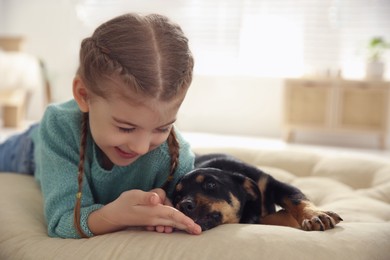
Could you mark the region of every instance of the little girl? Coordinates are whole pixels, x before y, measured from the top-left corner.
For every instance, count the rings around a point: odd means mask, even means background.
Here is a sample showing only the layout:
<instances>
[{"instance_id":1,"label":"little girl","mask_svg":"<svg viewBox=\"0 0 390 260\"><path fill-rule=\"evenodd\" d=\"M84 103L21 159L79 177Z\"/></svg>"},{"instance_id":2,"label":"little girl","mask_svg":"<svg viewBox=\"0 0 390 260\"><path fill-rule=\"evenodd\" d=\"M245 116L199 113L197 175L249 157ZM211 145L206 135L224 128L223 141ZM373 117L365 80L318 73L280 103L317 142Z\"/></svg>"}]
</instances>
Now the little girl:
<instances>
[{"instance_id":1,"label":"little girl","mask_svg":"<svg viewBox=\"0 0 390 260\"><path fill-rule=\"evenodd\" d=\"M45 214L49 236L67 238L88 237L118 231L133 226L145 226L149 230L170 233L175 228L199 235L202 229L190 219L173 207L168 198L180 176L193 169L194 157L189 146L173 126L179 108L192 81L193 60L186 38L179 26L160 15L146 15L127 14L115 18L99 26L91 36L82 41L80 52L80 65L73 82L73 100L48 107L39 125L34 125L25 133L12 137L0 146L0 170L33 174L40 185L43 194Z\"/></svg>"}]
</instances>

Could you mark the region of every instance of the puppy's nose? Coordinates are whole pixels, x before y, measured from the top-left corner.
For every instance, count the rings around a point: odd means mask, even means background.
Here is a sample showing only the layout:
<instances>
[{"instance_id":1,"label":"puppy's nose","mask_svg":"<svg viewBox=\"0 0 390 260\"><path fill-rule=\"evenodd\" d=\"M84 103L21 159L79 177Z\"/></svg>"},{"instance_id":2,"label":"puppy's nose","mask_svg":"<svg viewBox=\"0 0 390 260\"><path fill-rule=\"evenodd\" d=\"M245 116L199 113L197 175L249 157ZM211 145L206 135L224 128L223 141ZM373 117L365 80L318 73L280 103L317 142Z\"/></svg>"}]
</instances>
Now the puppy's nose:
<instances>
[{"instance_id":1,"label":"puppy's nose","mask_svg":"<svg viewBox=\"0 0 390 260\"><path fill-rule=\"evenodd\" d=\"M183 200L183 201L179 203L179 207L182 212L186 214L190 213L194 211L196 206L195 202L191 199L187 199Z\"/></svg>"}]
</instances>

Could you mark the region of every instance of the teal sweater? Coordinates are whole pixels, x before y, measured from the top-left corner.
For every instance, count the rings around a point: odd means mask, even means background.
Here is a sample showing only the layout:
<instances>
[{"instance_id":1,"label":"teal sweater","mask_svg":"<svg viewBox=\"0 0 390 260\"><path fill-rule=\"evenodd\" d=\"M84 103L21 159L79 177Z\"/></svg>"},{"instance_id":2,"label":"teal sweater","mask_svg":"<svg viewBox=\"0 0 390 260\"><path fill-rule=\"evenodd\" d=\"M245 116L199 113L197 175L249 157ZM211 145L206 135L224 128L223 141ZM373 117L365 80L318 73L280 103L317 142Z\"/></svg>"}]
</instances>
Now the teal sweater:
<instances>
[{"instance_id":1,"label":"teal sweater","mask_svg":"<svg viewBox=\"0 0 390 260\"><path fill-rule=\"evenodd\" d=\"M81 113L75 101L73 100L62 104L49 106L46 111L39 127L32 134L34 145L34 158L36 166L35 176L41 188L44 200L44 208L48 229L49 236L67 238L79 238L73 223L73 213L78 185L77 178L80 145ZM100 152L89 133L87 143L81 214L81 225L84 232L90 236L94 236L87 226L87 220L90 213L113 201L124 191L134 189L140 189L146 191L162 186L166 180L169 173L170 163L170 157L167 142L164 143L154 150L141 157L133 163L125 167L115 166L110 170L103 169L100 163ZM194 155L191 151L188 143L184 141L180 134L176 131L180 146L179 164L175 174L175 178L169 189L168 196L172 193L174 184L180 176L192 170L194 166Z\"/></svg>"}]
</instances>

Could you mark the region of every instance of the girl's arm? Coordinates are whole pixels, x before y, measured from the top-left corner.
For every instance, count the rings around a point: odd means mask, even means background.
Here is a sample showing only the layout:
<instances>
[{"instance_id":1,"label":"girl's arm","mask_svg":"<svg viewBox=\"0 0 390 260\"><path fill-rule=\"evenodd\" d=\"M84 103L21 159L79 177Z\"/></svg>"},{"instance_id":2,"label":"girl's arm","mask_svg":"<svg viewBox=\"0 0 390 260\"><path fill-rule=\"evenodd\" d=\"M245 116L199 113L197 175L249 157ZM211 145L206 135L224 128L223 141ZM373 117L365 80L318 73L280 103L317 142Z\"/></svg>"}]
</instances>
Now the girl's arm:
<instances>
[{"instance_id":1,"label":"girl's arm","mask_svg":"<svg viewBox=\"0 0 390 260\"><path fill-rule=\"evenodd\" d=\"M36 169L35 176L40 184L44 200L45 216L47 221L49 237L78 238L78 234L73 223L73 213L78 189L77 176L79 157L80 129L76 127L80 125L81 118L74 118L74 112L79 114L78 107L69 105L63 106L50 106L46 111L38 132L34 138ZM117 231L130 226L167 226L179 228L195 234L200 233L200 227L183 214L165 203L165 192L162 196L160 191L146 192L135 190L125 191L116 199L107 205L97 204L88 181L83 181L80 225L84 233L89 236Z\"/></svg>"}]
</instances>

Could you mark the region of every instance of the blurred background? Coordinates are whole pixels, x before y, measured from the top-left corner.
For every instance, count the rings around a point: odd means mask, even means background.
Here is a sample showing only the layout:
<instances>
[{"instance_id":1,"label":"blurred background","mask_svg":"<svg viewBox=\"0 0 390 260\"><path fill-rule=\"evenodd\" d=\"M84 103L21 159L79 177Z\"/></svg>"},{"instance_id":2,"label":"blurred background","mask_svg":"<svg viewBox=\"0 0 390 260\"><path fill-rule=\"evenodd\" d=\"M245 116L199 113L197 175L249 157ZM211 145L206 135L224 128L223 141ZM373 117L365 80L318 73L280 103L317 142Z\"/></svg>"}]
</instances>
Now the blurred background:
<instances>
[{"instance_id":1,"label":"blurred background","mask_svg":"<svg viewBox=\"0 0 390 260\"><path fill-rule=\"evenodd\" d=\"M190 45L195 57L195 72L193 84L179 114L177 125L183 131L260 137L284 140L286 129L286 101L286 78L310 78L313 84L326 81L332 86L343 79L360 84L376 85L377 80L384 91L375 95L387 97L379 102L381 106L365 118L369 119L381 112L379 133L389 136L389 112L387 82L390 78L390 19L390 0L185 0L10 0L0 0L0 46L3 39L3 49L0 53L0 95L0 103L6 104L9 100L9 89L18 88L24 84L28 90L27 94L11 94L18 99L28 99L26 114L18 110L3 109L2 113L15 113L23 119L38 121L48 103L65 101L72 98L71 89L72 80L78 65L78 53L81 40L90 35L99 24L108 19L126 12L151 13L162 13L179 23L190 40ZM315 128L322 131L296 131L294 141L302 143L361 148L378 148L378 137L376 131L331 131L328 126ZM367 63L372 61L372 42L379 39L383 43L378 61L383 65L381 75L370 79L367 74ZM375 98L365 99L354 95L349 99L357 107L356 114L364 113L365 109L378 103ZM335 107L340 106L338 93L335 101L328 101L326 110L340 113ZM316 102L310 94L304 94L303 102ZM7 49L10 41L15 48ZM385 141L388 148L390 143L387 137ZM38 61L34 66L34 59Z\"/></svg>"}]
</instances>

